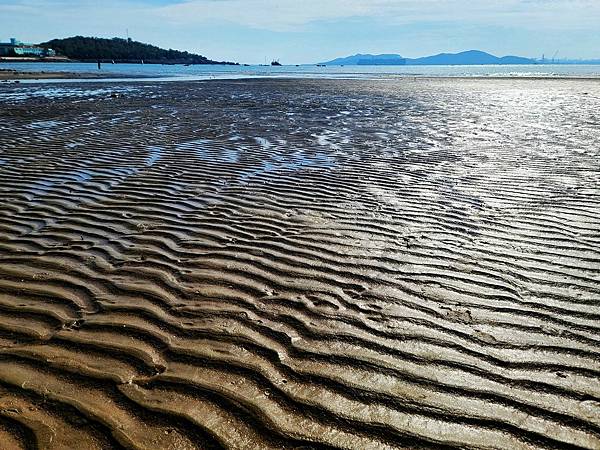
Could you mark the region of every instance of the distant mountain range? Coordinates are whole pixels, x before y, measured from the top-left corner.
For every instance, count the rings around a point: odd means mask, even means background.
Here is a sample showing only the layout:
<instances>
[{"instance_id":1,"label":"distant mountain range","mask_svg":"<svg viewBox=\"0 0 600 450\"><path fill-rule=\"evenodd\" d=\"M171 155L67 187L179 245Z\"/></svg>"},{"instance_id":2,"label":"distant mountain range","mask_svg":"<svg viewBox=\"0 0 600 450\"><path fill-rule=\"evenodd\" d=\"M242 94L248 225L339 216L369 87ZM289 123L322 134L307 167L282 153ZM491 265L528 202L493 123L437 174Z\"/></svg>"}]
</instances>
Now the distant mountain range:
<instances>
[{"instance_id":1,"label":"distant mountain range","mask_svg":"<svg viewBox=\"0 0 600 450\"><path fill-rule=\"evenodd\" d=\"M328 62L320 63L327 65L495 65L537 64L537 61L529 58L514 56L508 56L498 57L482 51L472 50L454 54L448 53L443 53L431 56L412 59L403 57L396 54L384 54L380 55L360 54L344 58L339 58Z\"/></svg>"}]
</instances>

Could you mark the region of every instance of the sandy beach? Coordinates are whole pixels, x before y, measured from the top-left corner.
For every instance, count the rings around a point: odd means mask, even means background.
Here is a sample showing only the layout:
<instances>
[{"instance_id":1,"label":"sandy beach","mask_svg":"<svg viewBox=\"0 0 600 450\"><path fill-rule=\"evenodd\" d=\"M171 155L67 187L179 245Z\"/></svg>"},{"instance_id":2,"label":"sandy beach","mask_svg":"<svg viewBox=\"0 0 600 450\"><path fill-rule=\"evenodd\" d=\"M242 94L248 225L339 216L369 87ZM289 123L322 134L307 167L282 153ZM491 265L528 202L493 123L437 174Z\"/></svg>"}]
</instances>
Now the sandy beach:
<instances>
[{"instance_id":1,"label":"sandy beach","mask_svg":"<svg viewBox=\"0 0 600 450\"><path fill-rule=\"evenodd\" d=\"M39 448L50 449L345 448L349 449L446 448L600 448L600 82L596 80L492 80L412 79L380 80L252 80L161 83L151 82L7 85L0 88L0 440L3 449Z\"/></svg>"}]
</instances>

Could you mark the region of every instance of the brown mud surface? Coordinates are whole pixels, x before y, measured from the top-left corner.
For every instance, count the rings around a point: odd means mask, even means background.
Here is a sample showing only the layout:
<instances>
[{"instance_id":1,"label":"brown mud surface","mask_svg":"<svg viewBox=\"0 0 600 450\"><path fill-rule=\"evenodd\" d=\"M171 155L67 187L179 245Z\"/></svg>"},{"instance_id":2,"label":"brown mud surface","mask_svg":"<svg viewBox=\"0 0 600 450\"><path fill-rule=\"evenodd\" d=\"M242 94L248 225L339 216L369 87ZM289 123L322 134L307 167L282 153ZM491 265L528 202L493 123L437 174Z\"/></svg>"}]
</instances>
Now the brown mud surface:
<instances>
[{"instance_id":1,"label":"brown mud surface","mask_svg":"<svg viewBox=\"0 0 600 450\"><path fill-rule=\"evenodd\" d=\"M100 71L96 73L92 72L87 73L79 72L62 72L40 71L24 71L9 69L4 69L0 68L0 81L36 80L57 79L95 79L118 78L145 78L142 76L133 76L129 74L119 74L102 72Z\"/></svg>"},{"instance_id":2,"label":"brown mud surface","mask_svg":"<svg viewBox=\"0 0 600 450\"><path fill-rule=\"evenodd\" d=\"M600 83L592 81L530 80L436 80L344 81L255 80L251 81L14 86L0 90L0 448L84 449L307 448L383 449L388 448L600 448Z\"/></svg>"}]
</instances>

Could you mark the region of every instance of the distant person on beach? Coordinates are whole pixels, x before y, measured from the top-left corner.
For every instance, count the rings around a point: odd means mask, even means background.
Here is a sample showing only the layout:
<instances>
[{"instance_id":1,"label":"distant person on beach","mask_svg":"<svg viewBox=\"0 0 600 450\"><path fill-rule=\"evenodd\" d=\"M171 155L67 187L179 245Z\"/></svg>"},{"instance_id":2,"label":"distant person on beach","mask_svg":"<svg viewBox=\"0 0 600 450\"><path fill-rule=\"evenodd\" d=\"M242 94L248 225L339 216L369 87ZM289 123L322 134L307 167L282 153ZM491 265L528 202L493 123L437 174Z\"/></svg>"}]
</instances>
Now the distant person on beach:
<instances>
[{"instance_id":1,"label":"distant person on beach","mask_svg":"<svg viewBox=\"0 0 600 450\"><path fill-rule=\"evenodd\" d=\"M97 62L98 70L102 69L101 68L101 62L99 59Z\"/></svg>"}]
</instances>

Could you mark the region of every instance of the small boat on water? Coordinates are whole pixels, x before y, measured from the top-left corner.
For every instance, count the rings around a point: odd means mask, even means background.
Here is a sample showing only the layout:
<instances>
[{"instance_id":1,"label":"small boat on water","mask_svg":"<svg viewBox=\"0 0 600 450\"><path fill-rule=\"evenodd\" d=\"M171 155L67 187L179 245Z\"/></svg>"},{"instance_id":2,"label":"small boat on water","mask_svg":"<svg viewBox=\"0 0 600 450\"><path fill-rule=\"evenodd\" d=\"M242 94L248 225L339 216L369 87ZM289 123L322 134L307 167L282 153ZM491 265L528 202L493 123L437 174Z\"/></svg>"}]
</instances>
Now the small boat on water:
<instances>
[{"instance_id":1,"label":"small boat on water","mask_svg":"<svg viewBox=\"0 0 600 450\"><path fill-rule=\"evenodd\" d=\"M282 66L282 65L279 61L275 60L271 62L271 66Z\"/></svg>"}]
</instances>

